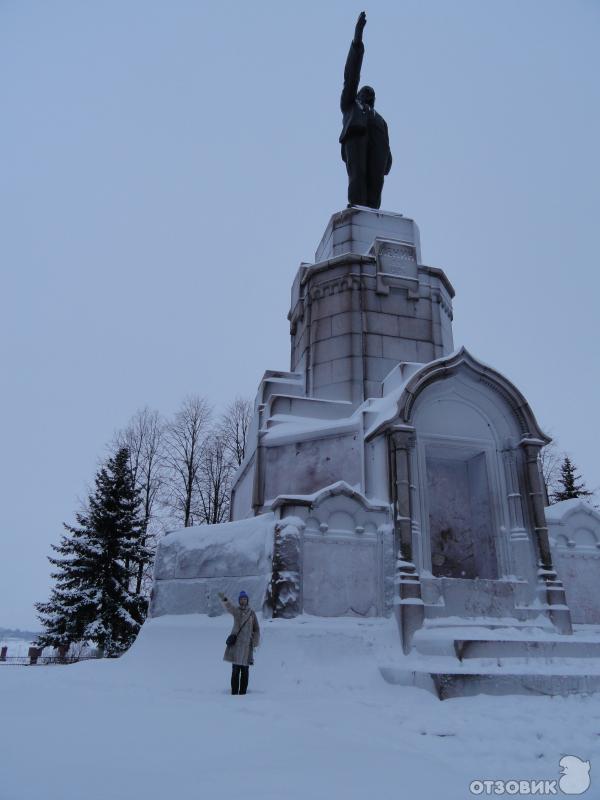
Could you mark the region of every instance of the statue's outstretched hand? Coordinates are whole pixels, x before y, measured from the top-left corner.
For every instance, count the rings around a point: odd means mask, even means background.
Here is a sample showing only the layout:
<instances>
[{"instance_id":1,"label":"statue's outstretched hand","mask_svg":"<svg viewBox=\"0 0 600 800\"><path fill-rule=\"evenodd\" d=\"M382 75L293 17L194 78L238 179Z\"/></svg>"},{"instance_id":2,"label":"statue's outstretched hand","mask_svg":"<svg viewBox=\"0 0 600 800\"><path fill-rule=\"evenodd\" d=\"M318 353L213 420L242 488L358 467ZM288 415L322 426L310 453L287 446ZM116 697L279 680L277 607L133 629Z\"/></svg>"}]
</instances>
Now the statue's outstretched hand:
<instances>
[{"instance_id":1,"label":"statue's outstretched hand","mask_svg":"<svg viewBox=\"0 0 600 800\"><path fill-rule=\"evenodd\" d=\"M354 40L358 42L362 40L362 36L364 28L367 22L366 14L363 10L359 16L356 24L355 31Z\"/></svg>"}]
</instances>

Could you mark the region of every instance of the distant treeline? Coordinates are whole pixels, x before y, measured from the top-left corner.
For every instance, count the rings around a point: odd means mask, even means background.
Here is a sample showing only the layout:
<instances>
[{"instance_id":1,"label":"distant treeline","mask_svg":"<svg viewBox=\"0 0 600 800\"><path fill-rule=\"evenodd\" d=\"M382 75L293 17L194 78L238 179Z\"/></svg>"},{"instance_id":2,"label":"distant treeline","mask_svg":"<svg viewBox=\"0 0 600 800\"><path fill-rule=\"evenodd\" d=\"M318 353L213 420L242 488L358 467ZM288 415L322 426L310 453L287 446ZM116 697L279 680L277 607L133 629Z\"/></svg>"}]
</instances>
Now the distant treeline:
<instances>
[{"instance_id":1,"label":"distant treeline","mask_svg":"<svg viewBox=\"0 0 600 800\"><path fill-rule=\"evenodd\" d=\"M28 641L32 641L39 635L40 631L31 631L16 629L4 628L0 627L0 639L16 638L23 639Z\"/></svg>"}]
</instances>

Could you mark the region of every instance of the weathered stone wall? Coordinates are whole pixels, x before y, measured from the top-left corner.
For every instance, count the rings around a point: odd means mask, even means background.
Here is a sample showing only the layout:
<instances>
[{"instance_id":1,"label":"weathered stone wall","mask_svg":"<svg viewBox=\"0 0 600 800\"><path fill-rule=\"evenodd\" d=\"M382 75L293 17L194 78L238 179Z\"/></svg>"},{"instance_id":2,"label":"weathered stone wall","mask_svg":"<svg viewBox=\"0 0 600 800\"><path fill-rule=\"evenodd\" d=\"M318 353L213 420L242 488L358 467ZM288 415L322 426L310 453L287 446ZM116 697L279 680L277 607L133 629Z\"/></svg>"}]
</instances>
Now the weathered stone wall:
<instances>
[{"instance_id":1,"label":"weathered stone wall","mask_svg":"<svg viewBox=\"0 0 600 800\"><path fill-rule=\"evenodd\" d=\"M585 501L576 499L560 502L546 509L554 565L564 585L566 598L570 608L573 623L600 624L600 512Z\"/></svg>"},{"instance_id":2,"label":"weathered stone wall","mask_svg":"<svg viewBox=\"0 0 600 800\"><path fill-rule=\"evenodd\" d=\"M253 514L253 491L255 475L256 451L252 455L239 471L234 486L234 491L232 491L230 516L232 520L242 519Z\"/></svg>"},{"instance_id":3,"label":"weathered stone wall","mask_svg":"<svg viewBox=\"0 0 600 800\"><path fill-rule=\"evenodd\" d=\"M298 606L303 612L320 616L379 616L392 614L395 566L391 512L388 506L370 504L362 495L341 483L324 490L309 503L282 498L279 511L283 516L282 525L290 514L293 521L302 520L300 545L301 561L301 597Z\"/></svg>"},{"instance_id":4,"label":"weathered stone wall","mask_svg":"<svg viewBox=\"0 0 600 800\"><path fill-rule=\"evenodd\" d=\"M291 325L291 366L293 370L306 370L308 391L312 396L350 401L358 403L369 397L381 397L383 379L401 361L428 362L451 351L453 346L451 326L451 295L441 278L415 266L415 280L411 284L391 273L383 273L376 257L348 258L344 262L324 269L303 267L305 276L300 295L290 313Z\"/></svg>"},{"instance_id":5,"label":"weathered stone wall","mask_svg":"<svg viewBox=\"0 0 600 800\"><path fill-rule=\"evenodd\" d=\"M359 430L344 435L322 435L318 438L299 441L264 448L264 458L265 502L283 494L311 494L339 480L343 480L352 485L362 483L361 461L363 445Z\"/></svg>"}]
</instances>

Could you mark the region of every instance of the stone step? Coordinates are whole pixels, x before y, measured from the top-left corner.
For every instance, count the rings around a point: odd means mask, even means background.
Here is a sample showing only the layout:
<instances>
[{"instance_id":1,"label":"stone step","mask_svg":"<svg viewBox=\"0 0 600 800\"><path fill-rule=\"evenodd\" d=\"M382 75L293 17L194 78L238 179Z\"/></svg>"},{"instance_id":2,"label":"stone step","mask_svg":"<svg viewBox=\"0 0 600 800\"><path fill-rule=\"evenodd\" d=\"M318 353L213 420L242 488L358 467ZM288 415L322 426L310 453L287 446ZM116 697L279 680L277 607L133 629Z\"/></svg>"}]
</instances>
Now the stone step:
<instances>
[{"instance_id":1,"label":"stone step","mask_svg":"<svg viewBox=\"0 0 600 800\"><path fill-rule=\"evenodd\" d=\"M561 658L600 658L600 642L575 641L566 636L563 640L538 640L458 639L454 640L455 653L459 660L478 658L542 658L546 659Z\"/></svg>"},{"instance_id":2,"label":"stone step","mask_svg":"<svg viewBox=\"0 0 600 800\"><path fill-rule=\"evenodd\" d=\"M298 424L317 424L345 420L351 417L353 410L352 404L346 401L338 401L306 397L299 397L285 394L274 394L271 398L270 414L267 423L267 428L281 423L290 424L290 416L298 417Z\"/></svg>"},{"instance_id":3,"label":"stone step","mask_svg":"<svg viewBox=\"0 0 600 800\"><path fill-rule=\"evenodd\" d=\"M538 658L542 659L567 658L600 658L600 637L561 635L557 633L551 633L540 628L524 625L514 626L494 628L488 626L472 626L470 631L468 626L460 627L444 626L423 628L415 633L412 644L414 651L420 655L456 658L460 661L472 659Z\"/></svg>"},{"instance_id":4,"label":"stone step","mask_svg":"<svg viewBox=\"0 0 600 800\"><path fill-rule=\"evenodd\" d=\"M600 692L600 673L592 674L562 670L558 666L551 672L544 664L545 670L536 672L520 670L518 665L503 664L495 669L486 670L483 666L477 671L462 672L451 670L431 670L423 668L414 669L395 666L380 666L380 673L387 682L395 685L412 686L429 690L441 700L457 697L471 696L479 694L498 695L514 694L564 696L572 694L588 694Z\"/></svg>"}]
</instances>

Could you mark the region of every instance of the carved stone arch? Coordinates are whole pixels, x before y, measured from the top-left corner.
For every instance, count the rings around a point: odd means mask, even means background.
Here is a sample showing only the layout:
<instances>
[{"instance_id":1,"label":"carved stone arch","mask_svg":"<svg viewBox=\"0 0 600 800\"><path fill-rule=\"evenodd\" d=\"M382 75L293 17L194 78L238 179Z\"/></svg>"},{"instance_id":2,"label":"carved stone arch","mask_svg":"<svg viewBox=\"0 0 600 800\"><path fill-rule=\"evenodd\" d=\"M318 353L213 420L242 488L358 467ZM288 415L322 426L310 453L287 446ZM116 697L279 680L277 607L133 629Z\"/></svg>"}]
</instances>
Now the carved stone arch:
<instances>
[{"instance_id":1,"label":"carved stone arch","mask_svg":"<svg viewBox=\"0 0 600 800\"><path fill-rule=\"evenodd\" d=\"M589 524L600 526L600 512L583 498L578 498L574 500L564 501L551 506L547 509L548 515L552 520L560 520L561 525L568 525L571 518L576 516L582 514L589 518Z\"/></svg>"},{"instance_id":2,"label":"carved stone arch","mask_svg":"<svg viewBox=\"0 0 600 800\"><path fill-rule=\"evenodd\" d=\"M497 407L490 407L490 401L482 403L480 399L473 394L472 388L461 384L452 383L452 385L440 386L434 398L435 403L447 406L446 410L450 413L452 407L460 406L466 408L469 414L470 436L488 440L496 445L498 449L502 449L507 438L515 439L516 432L516 426L509 432L505 426L499 425ZM421 393L415 400L411 413L411 422L417 430L422 428L422 418L417 425L417 421L422 414L427 414L430 405L427 400ZM515 444L520 440L520 425L518 434ZM422 397L424 404L419 404ZM504 432L500 428L504 426Z\"/></svg>"},{"instance_id":3,"label":"carved stone arch","mask_svg":"<svg viewBox=\"0 0 600 800\"><path fill-rule=\"evenodd\" d=\"M578 527L574 532L573 537L576 546L584 548L587 547L597 547L599 542L598 533L589 527Z\"/></svg>"},{"instance_id":4,"label":"carved stone arch","mask_svg":"<svg viewBox=\"0 0 600 800\"><path fill-rule=\"evenodd\" d=\"M552 440L541 429L530 407L525 398L515 385L499 372L477 360L464 347L449 356L426 364L409 379L398 401L398 417L404 424L410 424L416 400L421 393L430 385L465 370L469 371L477 381L482 383L502 397L517 421L522 438L535 438L546 444Z\"/></svg>"},{"instance_id":5,"label":"carved stone arch","mask_svg":"<svg viewBox=\"0 0 600 800\"><path fill-rule=\"evenodd\" d=\"M387 506L377 503L371 501L361 492L349 485L346 481L341 480L321 489L313 495L295 496L279 495L273 502L271 506L273 510L283 506L296 504L309 507L311 510L315 510L330 498L337 496L345 496L351 499L361 506L365 511L369 512L373 511L380 512L387 511Z\"/></svg>"}]
</instances>

